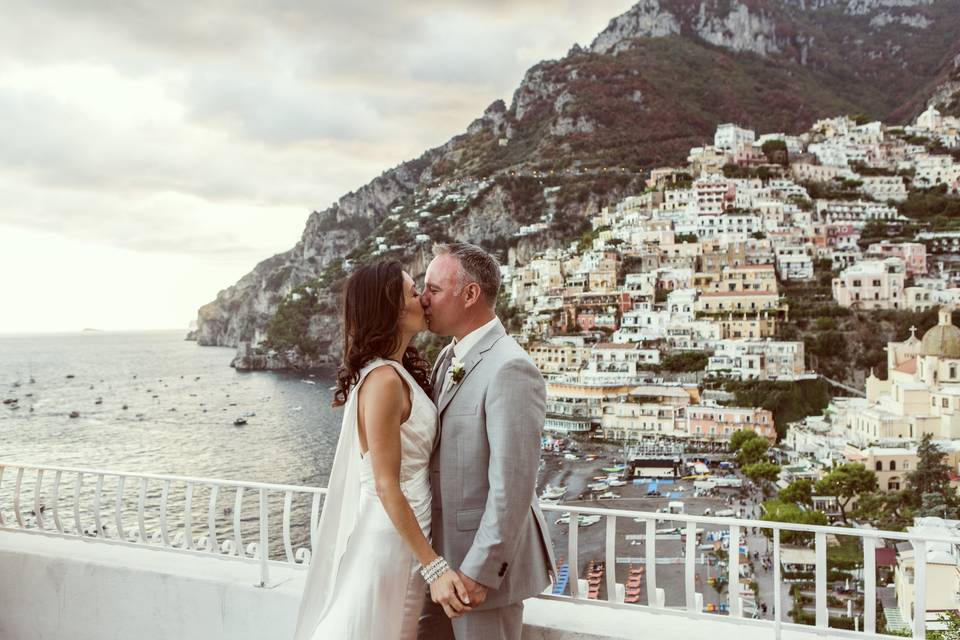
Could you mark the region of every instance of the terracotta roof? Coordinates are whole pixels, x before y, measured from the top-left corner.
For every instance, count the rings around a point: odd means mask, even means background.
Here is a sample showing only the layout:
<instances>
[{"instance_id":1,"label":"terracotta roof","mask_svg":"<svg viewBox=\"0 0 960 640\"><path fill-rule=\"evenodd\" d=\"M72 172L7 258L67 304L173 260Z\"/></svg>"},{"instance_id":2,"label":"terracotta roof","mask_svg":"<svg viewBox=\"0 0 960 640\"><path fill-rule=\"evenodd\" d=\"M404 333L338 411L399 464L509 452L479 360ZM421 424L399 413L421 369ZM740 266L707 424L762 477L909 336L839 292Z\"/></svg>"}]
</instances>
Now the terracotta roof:
<instances>
[{"instance_id":1,"label":"terracotta roof","mask_svg":"<svg viewBox=\"0 0 960 640\"><path fill-rule=\"evenodd\" d=\"M910 374L915 374L917 370L917 358L914 357L904 362L897 366L894 370L900 372Z\"/></svg>"}]
</instances>

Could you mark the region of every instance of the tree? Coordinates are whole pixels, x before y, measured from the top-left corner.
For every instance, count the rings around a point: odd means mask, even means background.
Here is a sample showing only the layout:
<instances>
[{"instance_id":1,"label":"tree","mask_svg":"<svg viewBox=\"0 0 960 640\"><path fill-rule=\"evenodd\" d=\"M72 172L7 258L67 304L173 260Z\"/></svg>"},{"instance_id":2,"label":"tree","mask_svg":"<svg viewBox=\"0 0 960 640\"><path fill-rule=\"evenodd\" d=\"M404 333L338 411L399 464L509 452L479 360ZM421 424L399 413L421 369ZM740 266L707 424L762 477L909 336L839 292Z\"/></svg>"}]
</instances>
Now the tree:
<instances>
[{"instance_id":1,"label":"tree","mask_svg":"<svg viewBox=\"0 0 960 640\"><path fill-rule=\"evenodd\" d=\"M836 467L818 481L814 488L817 495L834 496L837 500L843 523L847 525L847 508L852 500L856 498L861 494L875 491L877 487L877 480L874 472L866 469L863 464L853 463L849 463Z\"/></svg>"},{"instance_id":2,"label":"tree","mask_svg":"<svg viewBox=\"0 0 960 640\"><path fill-rule=\"evenodd\" d=\"M813 483L810 479L802 478L791 483L779 492L779 499L784 502L791 502L800 505L812 506Z\"/></svg>"},{"instance_id":3,"label":"tree","mask_svg":"<svg viewBox=\"0 0 960 640\"><path fill-rule=\"evenodd\" d=\"M828 519L822 511L803 509L795 503L790 503L779 500L772 500L764 503L763 507L764 513L760 520L767 521L815 525L828 525ZM781 543L790 544L804 542L809 542L814 534L783 530L781 534ZM763 529L763 534L772 538L772 529Z\"/></svg>"},{"instance_id":4,"label":"tree","mask_svg":"<svg viewBox=\"0 0 960 640\"><path fill-rule=\"evenodd\" d=\"M729 441L729 449L732 454L738 452L744 443L751 439L760 437L756 432L748 429L740 429L733 433Z\"/></svg>"},{"instance_id":5,"label":"tree","mask_svg":"<svg viewBox=\"0 0 960 640\"><path fill-rule=\"evenodd\" d=\"M912 504L919 506L924 494L934 492L944 494L950 489L949 480L950 468L943 460L944 453L933 441L929 433L923 436L918 446L917 452L918 460L915 470L907 474L907 486L913 497Z\"/></svg>"},{"instance_id":6,"label":"tree","mask_svg":"<svg viewBox=\"0 0 960 640\"><path fill-rule=\"evenodd\" d=\"M769 446L768 442L765 438L759 437L748 439L740 448L736 457L738 463L742 466L751 465L763 461Z\"/></svg>"},{"instance_id":7,"label":"tree","mask_svg":"<svg viewBox=\"0 0 960 640\"><path fill-rule=\"evenodd\" d=\"M904 490L895 492L881 493L877 492L873 493L862 494L858 499L852 514L855 519L868 522L876 528L885 530L902 531L913 522L913 518L916 513L910 502L909 492Z\"/></svg>"},{"instance_id":8,"label":"tree","mask_svg":"<svg viewBox=\"0 0 960 640\"><path fill-rule=\"evenodd\" d=\"M934 516L946 519L949 508L942 492L930 492L922 495L922 501L920 511L920 515L924 517Z\"/></svg>"},{"instance_id":9,"label":"tree","mask_svg":"<svg viewBox=\"0 0 960 640\"><path fill-rule=\"evenodd\" d=\"M775 464L767 462L759 462L743 467L742 471L744 475L751 479L755 483L760 484L764 481L773 482L779 477L780 471L780 467Z\"/></svg>"}]
</instances>

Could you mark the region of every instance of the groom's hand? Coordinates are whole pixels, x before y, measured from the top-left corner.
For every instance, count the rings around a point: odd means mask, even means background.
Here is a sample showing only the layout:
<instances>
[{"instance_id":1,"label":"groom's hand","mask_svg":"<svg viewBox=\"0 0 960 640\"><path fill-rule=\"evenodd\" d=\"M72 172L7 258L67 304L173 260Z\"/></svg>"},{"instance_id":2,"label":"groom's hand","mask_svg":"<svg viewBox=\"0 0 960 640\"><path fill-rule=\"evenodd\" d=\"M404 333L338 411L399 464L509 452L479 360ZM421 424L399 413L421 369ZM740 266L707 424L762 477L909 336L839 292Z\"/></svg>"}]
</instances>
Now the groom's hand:
<instances>
[{"instance_id":1,"label":"groom's hand","mask_svg":"<svg viewBox=\"0 0 960 640\"><path fill-rule=\"evenodd\" d=\"M487 594L487 587L475 581L461 571L457 571L458 574L467 590L467 592L471 606L478 606L484 602Z\"/></svg>"}]
</instances>

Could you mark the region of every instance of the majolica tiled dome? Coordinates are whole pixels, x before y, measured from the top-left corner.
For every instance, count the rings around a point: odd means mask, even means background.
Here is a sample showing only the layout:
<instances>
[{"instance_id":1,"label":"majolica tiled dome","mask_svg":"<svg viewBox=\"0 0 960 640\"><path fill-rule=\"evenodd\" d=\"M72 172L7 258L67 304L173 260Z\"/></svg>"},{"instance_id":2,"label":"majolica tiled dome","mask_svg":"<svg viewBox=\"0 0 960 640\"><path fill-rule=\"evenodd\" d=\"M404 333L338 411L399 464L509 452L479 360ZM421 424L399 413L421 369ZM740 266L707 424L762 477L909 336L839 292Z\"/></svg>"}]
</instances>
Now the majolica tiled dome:
<instances>
[{"instance_id":1,"label":"majolica tiled dome","mask_svg":"<svg viewBox=\"0 0 960 640\"><path fill-rule=\"evenodd\" d=\"M933 327L922 336L921 353L926 356L936 356L954 359L960 359L960 329L951 323L951 309L941 310L939 317L939 324Z\"/></svg>"}]
</instances>

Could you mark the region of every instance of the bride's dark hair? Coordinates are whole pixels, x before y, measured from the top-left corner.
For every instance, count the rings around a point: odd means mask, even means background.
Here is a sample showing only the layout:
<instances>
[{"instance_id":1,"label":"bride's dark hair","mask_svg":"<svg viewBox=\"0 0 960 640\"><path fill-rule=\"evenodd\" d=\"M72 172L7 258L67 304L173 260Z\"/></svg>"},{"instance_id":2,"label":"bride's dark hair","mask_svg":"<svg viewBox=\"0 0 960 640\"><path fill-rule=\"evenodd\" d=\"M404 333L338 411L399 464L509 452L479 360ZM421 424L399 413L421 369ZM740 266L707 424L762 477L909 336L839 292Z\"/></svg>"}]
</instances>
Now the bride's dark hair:
<instances>
[{"instance_id":1,"label":"bride's dark hair","mask_svg":"<svg viewBox=\"0 0 960 640\"><path fill-rule=\"evenodd\" d=\"M384 260L362 266L349 276L343 291L342 316L343 359L337 373L337 383L332 405L336 407L345 404L351 388L358 382L360 372L370 361L378 357L387 358L400 346L401 337L399 325L401 312L405 307L403 264L396 260ZM414 347L408 347L402 358L402 365L413 377L422 389L430 395L430 365Z\"/></svg>"}]
</instances>

